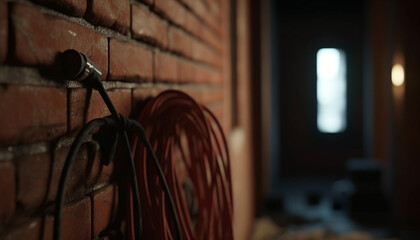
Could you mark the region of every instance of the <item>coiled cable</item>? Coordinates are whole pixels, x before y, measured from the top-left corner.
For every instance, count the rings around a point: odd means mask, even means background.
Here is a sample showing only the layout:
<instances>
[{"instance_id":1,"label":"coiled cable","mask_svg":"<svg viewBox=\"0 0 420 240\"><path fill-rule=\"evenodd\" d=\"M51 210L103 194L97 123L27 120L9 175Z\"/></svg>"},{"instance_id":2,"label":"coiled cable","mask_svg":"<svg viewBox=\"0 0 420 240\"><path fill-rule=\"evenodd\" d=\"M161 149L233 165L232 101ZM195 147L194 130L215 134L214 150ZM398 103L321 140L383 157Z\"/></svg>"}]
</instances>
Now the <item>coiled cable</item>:
<instances>
[{"instance_id":1,"label":"coiled cable","mask_svg":"<svg viewBox=\"0 0 420 240\"><path fill-rule=\"evenodd\" d=\"M221 239L226 240L233 239L232 222L232 196L229 159L226 142L220 125L212 113L207 109L199 105L189 96L179 91L170 90L162 93L148 102L138 118L139 122L145 127L146 133L145 137L150 141L169 186L170 194L166 194L165 190L158 180L158 174L148 160L147 150L137 136L132 139L132 147L139 184L140 197L142 204L142 218L148 221L143 221L143 235L145 239L175 239L176 223L168 214L172 209L165 196L173 196L175 207L183 237L187 239Z\"/></svg>"}]
</instances>

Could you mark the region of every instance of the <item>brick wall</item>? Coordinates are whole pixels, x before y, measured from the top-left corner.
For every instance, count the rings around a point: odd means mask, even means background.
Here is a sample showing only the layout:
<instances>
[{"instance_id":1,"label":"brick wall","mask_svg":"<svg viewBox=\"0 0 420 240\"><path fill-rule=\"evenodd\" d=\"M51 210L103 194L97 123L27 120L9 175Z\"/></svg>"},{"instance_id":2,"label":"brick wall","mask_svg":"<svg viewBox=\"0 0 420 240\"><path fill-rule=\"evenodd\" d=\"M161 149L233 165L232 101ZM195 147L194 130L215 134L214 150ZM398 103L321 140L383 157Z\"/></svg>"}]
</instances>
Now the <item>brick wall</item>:
<instances>
[{"instance_id":1,"label":"brick wall","mask_svg":"<svg viewBox=\"0 0 420 240\"><path fill-rule=\"evenodd\" d=\"M77 82L64 82L60 77L59 53L72 48L85 54L102 69L104 84L119 112L127 116L136 116L147 98L167 89L177 89L187 93L210 108L228 131L230 119L227 109L230 100L226 90L228 85L226 64L229 59L227 48L227 1L214 0L76 0L0 0L0 239L52 239L53 212L58 182L65 159L76 134L87 121L110 114L99 95L81 87ZM66 196L66 203L63 213L62 239L119 239L123 227L118 196L121 192L118 183L120 170L114 163L107 167L101 166L98 146L93 140L84 145L71 171Z\"/></svg>"}]
</instances>

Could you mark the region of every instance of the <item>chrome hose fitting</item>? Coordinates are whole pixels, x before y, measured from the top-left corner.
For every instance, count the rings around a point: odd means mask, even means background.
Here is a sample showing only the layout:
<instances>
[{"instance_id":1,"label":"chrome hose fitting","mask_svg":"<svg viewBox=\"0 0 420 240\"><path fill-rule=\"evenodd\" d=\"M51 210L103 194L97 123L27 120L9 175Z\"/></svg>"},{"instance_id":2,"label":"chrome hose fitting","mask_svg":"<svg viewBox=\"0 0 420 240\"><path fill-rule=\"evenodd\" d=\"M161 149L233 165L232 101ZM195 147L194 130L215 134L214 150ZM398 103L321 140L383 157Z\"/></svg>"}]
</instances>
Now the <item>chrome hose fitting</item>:
<instances>
[{"instance_id":1,"label":"chrome hose fitting","mask_svg":"<svg viewBox=\"0 0 420 240\"><path fill-rule=\"evenodd\" d=\"M100 80L102 76L102 73L98 66L91 61L87 56L73 49L68 49L63 54L64 75L66 79L71 80L82 82L88 79L93 79Z\"/></svg>"}]
</instances>

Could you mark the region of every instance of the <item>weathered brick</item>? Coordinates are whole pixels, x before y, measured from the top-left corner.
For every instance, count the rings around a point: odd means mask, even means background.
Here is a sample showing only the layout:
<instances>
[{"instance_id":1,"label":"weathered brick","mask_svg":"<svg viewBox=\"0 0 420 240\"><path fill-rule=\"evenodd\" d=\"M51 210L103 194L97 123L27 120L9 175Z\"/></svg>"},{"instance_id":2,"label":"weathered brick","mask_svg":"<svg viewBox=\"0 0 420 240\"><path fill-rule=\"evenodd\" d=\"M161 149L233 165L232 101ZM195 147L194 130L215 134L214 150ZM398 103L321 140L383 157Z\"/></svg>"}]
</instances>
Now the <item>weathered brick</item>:
<instances>
[{"instance_id":1,"label":"weathered brick","mask_svg":"<svg viewBox=\"0 0 420 240\"><path fill-rule=\"evenodd\" d=\"M215 0L201 0L204 1L205 5L209 8L211 4L211 2L215 2Z\"/></svg>"},{"instance_id":2,"label":"weathered brick","mask_svg":"<svg viewBox=\"0 0 420 240\"><path fill-rule=\"evenodd\" d=\"M170 50L174 51L188 57L191 57L192 48L192 44L193 40L192 41L191 36L189 36L184 32L175 27L171 27L169 30L169 46Z\"/></svg>"},{"instance_id":3,"label":"weathered brick","mask_svg":"<svg viewBox=\"0 0 420 240\"><path fill-rule=\"evenodd\" d=\"M190 12L187 12L186 17L186 23L184 27L186 30L197 38L203 41L219 52L222 50L222 46L223 42L221 39L221 37L216 34L208 27L203 25L198 19L195 15Z\"/></svg>"},{"instance_id":4,"label":"weathered brick","mask_svg":"<svg viewBox=\"0 0 420 240\"><path fill-rule=\"evenodd\" d=\"M64 164L68 154L69 148L63 148L56 151L31 155L25 155L17 158L15 161L17 168L17 177L18 181L17 196L17 200L25 209L33 211L44 205L48 204L55 201L59 182L61 177ZM99 161L99 156L92 146L85 144L78 154L70 172L66 188L65 198L68 199L83 195L86 189L92 187L94 183L91 179L93 170L95 161Z\"/></svg>"},{"instance_id":5,"label":"weathered brick","mask_svg":"<svg viewBox=\"0 0 420 240\"><path fill-rule=\"evenodd\" d=\"M199 37L202 40L208 44L212 47L219 52L223 51L222 50L222 46L224 42L221 37L217 35L208 28L203 28Z\"/></svg>"},{"instance_id":6,"label":"weathered brick","mask_svg":"<svg viewBox=\"0 0 420 240\"><path fill-rule=\"evenodd\" d=\"M184 92L196 101L197 103L202 104L202 100L203 96L202 97L203 91L191 89L192 90L185 90Z\"/></svg>"},{"instance_id":7,"label":"weathered brick","mask_svg":"<svg viewBox=\"0 0 420 240\"><path fill-rule=\"evenodd\" d=\"M43 231L42 225L43 221L42 218L36 218L28 221L6 233L4 235L0 236L0 239L5 240L37 240L42 239L42 235Z\"/></svg>"},{"instance_id":8,"label":"weathered brick","mask_svg":"<svg viewBox=\"0 0 420 240\"><path fill-rule=\"evenodd\" d=\"M15 170L13 165L9 162L0 162L0 219L0 227L5 225L10 219L13 216L15 208Z\"/></svg>"},{"instance_id":9,"label":"weathered brick","mask_svg":"<svg viewBox=\"0 0 420 240\"><path fill-rule=\"evenodd\" d=\"M174 82L178 81L178 66L177 59L175 56L159 52L158 52L156 53L155 54L155 60L154 75L156 80L159 81L163 81Z\"/></svg>"},{"instance_id":10,"label":"weathered brick","mask_svg":"<svg viewBox=\"0 0 420 240\"><path fill-rule=\"evenodd\" d=\"M195 76L195 68L192 62L184 61L180 60L179 62L178 60L178 78L179 82L194 82Z\"/></svg>"},{"instance_id":11,"label":"weathered brick","mask_svg":"<svg viewBox=\"0 0 420 240\"><path fill-rule=\"evenodd\" d=\"M200 0L199 1L195 0L188 0L188 3L187 3L194 13L200 17L201 19L205 18L203 17L208 14L207 11L206 7L202 1Z\"/></svg>"},{"instance_id":12,"label":"weathered brick","mask_svg":"<svg viewBox=\"0 0 420 240\"><path fill-rule=\"evenodd\" d=\"M186 23L184 26L185 29L192 34L197 37L200 37L201 35L201 31L204 29L202 25L196 16L192 13L188 11L186 14Z\"/></svg>"},{"instance_id":13,"label":"weathered brick","mask_svg":"<svg viewBox=\"0 0 420 240\"><path fill-rule=\"evenodd\" d=\"M206 83L217 84L221 82L222 78L221 72L215 69L209 68L210 67L199 66L195 66L195 81L198 83Z\"/></svg>"},{"instance_id":14,"label":"weathered brick","mask_svg":"<svg viewBox=\"0 0 420 240\"><path fill-rule=\"evenodd\" d=\"M228 3L224 1L220 2L219 1L220 8L220 12L219 14L221 35L226 35L229 29L230 18L230 14L226 14L229 7Z\"/></svg>"},{"instance_id":15,"label":"weathered brick","mask_svg":"<svg viewBox=\"0 0 420 240\"><path fill-rule=\"evenodd\" d=\"M29 143L44 140L50 140L64 134L66 130L67 118L66 90L51 87L29 86L12 85L0 85L0 116L0 146L13 145L19 143Z\"/></svg>"},{"instance_id":16,"label":"weathered brick","mask_svg":"<svg viewBox=\"0 0 420 240\"><path fill-rule=\"evenodd\" d=\"M111 178L114 173L114 167L115 165L114 160L107 166L103 165L101 161L101 155L98 151L93 159L93 162L88 162L92 165L87 169L87 178L85 184L86 187L89 188L99 186L105 183L111 182Z\"/></svg>"},{"instance_id":17,"label":"weathered brick","mask_svg":"<svg viewBox=\"0 0 420 240\"><path fill-rule=\"evenodd\" d=\"M110 115L110 113L100 95L97 91L91 91L84 88L78 88L69 90L69 121L68 130L70 134L75 134L73 133L78 132L83 125L93 119L103 117ZM131 112L131 90L129 89L108 90L107 92L118 112L125 116L129 116Z\"/></svg>"},{"instance_id":18,"label":"weathered brick","mask_svg":"<svg viewBox=\"0 0 420 240\"><path fill-rule=\"evenodd\" d=\"M99 234L113 223L115 222L117 213L118 203L118 188L114 185L110 185L93 193L91 197L93 210L92 214L93 214L92 218L93 224L93 232L94 236L98 236Z\"/></svg>"},{"instance_id":19,"label":"weathered brick","mask_svg":"<svg viewBox=\"0 0 420 240\"><path fill-rule=\"evenodd\" d=\"M223 105L219 104L215 105L209 105L207 106L209 109L218 120L223 119L223 111L224 113Z\"/></svg>"},{"instance_id":20,"label":"weathered brick","mask_svg":"<svg viewBox=\"0 0 420 240\"><path fill-rule=\"evenodd\" d=\"M4 63L6 59L8 47L8 15L7 4L4 0L0 0L0 64Z\"/></svg>"},{"instance_id":21,"label":"weathered brick","mask_svg":"<svg viewBox=\"0 0 420 240\"><path fill-rule=\"evenodd\" d=\"M197 0L179 0L186 5L187 5L190 9L192 5L193 7L194 1L195 1Z\"/></svg>"},{"instance_id":22,"label":"weathered brick","mask_svg":"<svg viewBox=\"0 0 420 240\"><path fill-rule=\"evenodd\" d=\"M186 11L185 7L175 0L155 0L154 6L156 10L164 14L168 19L174 23L179 26L181 26L185 25L186 21Z\"/></svg>"},{"instance_id":23,"label":"weathered brick","mask_svg":"<svg viewBox=\"0 0 420 240\"><path fill-rule=\"evenodd\" d=\"M85 13L86 7L86 0L32 0L32 1L52 8L62 12L73 16L80 17Z\"/></svg>"},{"instance_id":24,"label":"weathered brick","mask_svg":"<svg viewBox=\"0 0 420 240\"><path fill-rule=\"evenodd\" d=\"M130 4L128 0L88 0L88 4L84 18L92 24L97 25L108 27L116 30L120 32L125 34L128 32L130 25Z\"/></svg>"},{"instance_id":25,"label":"weathered brick","mask_svg":"<svg viewBox=\"0 0 420 240\"><path fill-rule=\"evenodd\" d=\"M197 13L207 24L212 30L219 34L220 32L220 23L217 15L213 15L211 11L208 6L206 6L200 1L195 1L195 2Z\"/></svg>"},{"instance_id":26,"label":"weathered brick","mask_svg":"<svg viewBox=\"0 0 420 240\"><path fill-rule=\"evenodd\" d=\"M220 17L220 2L212 0L208 0L207 2L209 6L210 10L212 14L213 15L219 17Z\"/></svg>"},{"instance_id":27,"label":"weathered brick","mask_svg":"<svg viewBox=\"0 0 420 240\"><path fill-rule=\"evenodd\" d=\"M196 1L189 1L188 5L196 15L197 15L205 22L208 27L212 28L215 32L219 33L220 29L220 25L218 17L213 15L212 14L210 10L202 1Z\"/></svg>"},{"instance_id":28,"label":"weathered brick","mask_svg":"<svg viewBox=\"0 0 420 240\"><path fill-rule=\"evenodd\" d=\"M133 89L133 108L136 102L144 102L148 100L149 98L157 96L161 91L160 89L154 88L149 89L141 88L135 88L137 89Z\"/></svg>"},{"instance_id":29,"label":"weathered brick","mask_svg":"<svg viewBox=\"0 0 420 240\"><path fill-rule=\"evenodd\" d=\"M185 92L189 95L194 99L200 104L205 105L210 105L224 101L223 100L223 91L219 91L199 90L189 90Z\"/></svg>"},{"instance_id":30,"label":"weathered brick","mask_svg":"<svg viewBox=\"0 0 420 240\"><path fill-rule=\"evenodd\" d=\"M205 3L211 14L211 15L215 16L219 16L218 15L220 11L220 2L216 0L204 0Z\"/></svg>"},{"instance_id":31,"label":"weathered brick","mask_svg":"<svg viewBox=\"0 0 420 240\"><path fill-rule=\"evenodd\" d=\"M105 79L108 69L108 43L106 37L76 23L50 15L32 6L22 3L14 3L10 13L12 21L14 43L8 43L14 47L10 49L13 64L32 66L50 67L48 74L54 72L59 73L62 67L59 61L59 53L69 49L75 49L85 54L95 63L99 66L103 73L103 79Z\"/></svg>"},{"instance_id":32,"label":"weathered brick","mask_svg":"<svg viewBox=\"0 0 420 240\"><path fill-rule=\"evenodd\" d=\"M145 3L151 6L154 4L154 0L137 0L137 1Z\"/></svg>"},{"instance_id":33,"label":"weathered brick","mask_svg":"<svg viewBox=\"0 0 420 240\"><path fill-rule=\"evenodd\" d=\"M153 55L152 51L140 46L131 43L123 42L113 39L111 39L109 49L110 47L110 57L109 76L110 80L116 80L137 81L135 82L144 81L151 81L153 78Z\"/></svg>"},{"instance_id":34,"label":"weathered brick","mask_svg":"<svg viewBox=\"0 0 420 240\"><path fill-rule=\"evenodd\" d=\"M91 240L91 202L89 196L81 200L74 203L69 204L64 207L62 211L61 229L60 240L72 240L76 239L81 240ZM54 217L49 215L45 217L44 230L44 235L43 239L48 240L52 239Z\"/></svg>"},{"instance_id":35,"label":"weathered brick","mask_svg":"<svg viewBox=\"0 0 420 240\"><path fill-rule=\"evenodd\" d=\"M213 50L201 42L197 41L192 41L192 58L195 60L209 64L216 67L220 67L222 64L222 57Z\"/></svg>"},{"instance_id":36,"label":"weathered brick","mask_svg":"<svg viewBox=\"0 0 420 240\"><path fill-rule=\"evenodd\" d=\"M168 44L167 42L168 34L168 25L165 21L160 18L155 14L151 12L147 9L145 7L136 5L132 5L132 27L131 29L133 37L138 39L142 39L148 42L156 44L164 48L166 48Z\"/></svg>"}]
</instances>

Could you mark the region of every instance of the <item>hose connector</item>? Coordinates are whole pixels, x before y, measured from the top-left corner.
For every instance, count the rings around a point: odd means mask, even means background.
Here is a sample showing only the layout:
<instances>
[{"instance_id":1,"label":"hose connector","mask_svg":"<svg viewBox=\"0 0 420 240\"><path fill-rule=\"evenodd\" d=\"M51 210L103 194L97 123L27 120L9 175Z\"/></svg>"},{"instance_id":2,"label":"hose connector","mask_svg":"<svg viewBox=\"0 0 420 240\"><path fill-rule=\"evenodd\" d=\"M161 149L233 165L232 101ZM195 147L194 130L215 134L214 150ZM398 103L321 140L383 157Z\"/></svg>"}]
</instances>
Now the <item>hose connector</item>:
<instances>
[{"instance_id":1,"label":"hose connector","mask_svg":"<svg viewBox=\"0 0 420 240\"><path fill-rule=\"evenodd\" d=\"M95 64L85 55L73 49L68 49L63 54L63 59L64 67L63 65L64 76L66 79L75 81L84 82L89 79L93 78L100 81L101 77L102 77L102 73L99 67Z\"/></svg>"}]
</instances>

